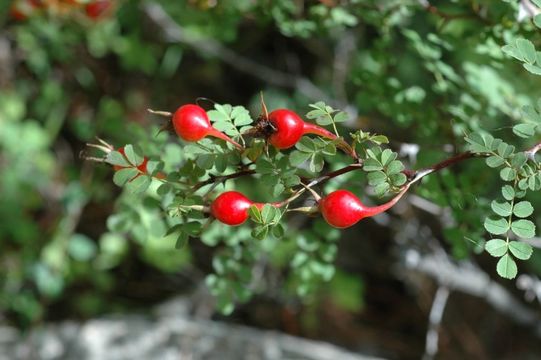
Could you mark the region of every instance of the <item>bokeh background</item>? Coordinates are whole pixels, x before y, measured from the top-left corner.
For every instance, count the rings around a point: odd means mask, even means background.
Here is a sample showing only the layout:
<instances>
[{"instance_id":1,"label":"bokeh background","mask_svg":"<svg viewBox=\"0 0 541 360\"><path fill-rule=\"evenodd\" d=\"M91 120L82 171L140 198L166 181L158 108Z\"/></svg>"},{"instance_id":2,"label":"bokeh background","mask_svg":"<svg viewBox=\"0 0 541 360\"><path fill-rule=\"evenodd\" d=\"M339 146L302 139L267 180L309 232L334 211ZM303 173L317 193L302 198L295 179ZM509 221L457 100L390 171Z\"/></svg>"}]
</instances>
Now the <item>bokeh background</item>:
<instances>
[{"instance_id":1,"label":"bokeh background","mask_svg":"<svg viewBox=\"0 0 541 360\"><path fill-rule=\"evenodd\" d=\"M519 265L521 275L511 282L497 277L494 259L481 250L486 237L482 224L492 199L498 196L500 181L481 161L466 162L436 174L415 189L394 211L341 232L322 232L335 243L321 252L337 252L330 263L317 263L311 271L294 264L298 256L319 250L311 237L291 238L263 249L248 268L258 285L245 301L218 303L205 286L218 265L213 260L225 247L215 238L249 234L249 230L214 229L208 240L191 239L188 247L175 250L175 239L163 236L167 226L153 196L129 197L113 184L111 167L82 160L79 155L98 136L117 146L139 143L147 155L175 165L182 154L182 142L164 133L156 135L164 120L147 113L147 108L171 111L200 97L249 108L255 118L260 111L259 95L262 90L269 108L288 107L305 115L309 103L322 100L349 112L351 119L340 128L345 133L360 129L387 135L393 148L411 169L431 164L463 149L466 132L485 129L523 149L531 144L513 136L510 128L520 117L520 106L536 103L541 93L538 80L502 52L500 47L520 35L539 45L541 38L531 19L539 11L530 1L456 0L452 1L288 0L264 1L247 0L115 1L99 16L88 15L85 2L51 1L48 9L22 7L25 16L13 15L13 0L0 0L0 323L25 335L46 325L69 320L81 322L101 316L149 312L154 306L179 295L188 300L188 316L250 326L333 343L354 352L395 359L431 358L522 359L541 357L540 338L541 258L536 250L532 259ZM293 218L299 228L317 233L322 221ZM247 181L235 183L253 194L268 194L263 185Z\"/></svg>"}]
</instances>

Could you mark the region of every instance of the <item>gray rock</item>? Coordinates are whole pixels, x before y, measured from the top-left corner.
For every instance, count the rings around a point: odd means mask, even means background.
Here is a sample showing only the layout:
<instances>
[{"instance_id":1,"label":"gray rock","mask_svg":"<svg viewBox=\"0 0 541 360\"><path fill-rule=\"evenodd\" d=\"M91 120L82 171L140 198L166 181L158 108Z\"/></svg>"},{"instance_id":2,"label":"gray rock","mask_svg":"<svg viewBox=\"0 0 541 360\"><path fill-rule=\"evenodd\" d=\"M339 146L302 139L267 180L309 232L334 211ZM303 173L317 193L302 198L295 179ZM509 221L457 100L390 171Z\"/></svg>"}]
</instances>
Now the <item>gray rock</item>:
<instances>
[{"instance_id":1,"label":"gray rock","mask_svg":"<svg viewBox=\"0 0 541 360\"><path fill-rule=\"evenodd\" d=\"M112 316L80 323L69 321L58 324L50 324L34 329L24 337L11 328L0 328L0 360L33 359L53 360L60 359L93 360L134 360L138 359L183 360L357 360L376 359L345 351L327 343L303 339L271 331L264 331L252 328L220 322L192 318L188 316L188 305L185 299L178 299L167 303L155 309L154 316L135 315Z\"/></svg>"}]
</instances>

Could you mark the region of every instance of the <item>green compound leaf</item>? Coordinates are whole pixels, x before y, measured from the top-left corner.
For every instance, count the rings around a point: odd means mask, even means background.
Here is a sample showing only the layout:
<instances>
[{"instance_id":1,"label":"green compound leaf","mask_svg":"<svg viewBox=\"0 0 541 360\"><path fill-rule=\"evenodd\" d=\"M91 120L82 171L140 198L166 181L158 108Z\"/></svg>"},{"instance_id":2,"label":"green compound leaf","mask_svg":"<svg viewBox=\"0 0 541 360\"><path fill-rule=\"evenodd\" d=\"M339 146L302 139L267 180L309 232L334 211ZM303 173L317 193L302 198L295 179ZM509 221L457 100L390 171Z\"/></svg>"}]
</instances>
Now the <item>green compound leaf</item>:
<instances>
[{"instance_id":1,"label":"green compound leaf","mask_svg":"<svg viewBox=\"0 0 541 360\"><path fill-rule=\"evenodd\" d=\"M511 203L507 202L498 202L494 200L493 202L492 200L491 206L492 210L498 215L505 217L511 215L512 211L512 207Z\"/></svg>"},{"instance_id":2,"label":"green compound leaf","mask_svg":"<svg viewBox=\"0 0 541 360\"><path fill-rule=\"evenodd\" d=\"M528 220L516 220L518 221L513 221L511 225L511 230L512 230L514 234L521 238L531 238L535 236L535 230L536 228L533 222Z\"/></svg>"},{"instance_id":3,"label":"green compound leaf","mask_svg":"<svg viewBox=\"0 0 541 360\"><path fill-rule=\"evenodd\" d=\"M509 230L509 225L508 221L502 218L492 219L494 218L486 218L484 224L485 229L490 233L495 235L499 235L504 234Z\"/></svg>"},{"instance_id":4,"label":"green compound leaf","mask_svg":"<svg viewBox=\"0 0 541 360\"><path fill-rule=\"evenodd\" d=\"M513 214L516 216L520 218L524 218L529 216L533 213L534 209L530 202L528 201L522 201L514 205L513 212Z\"/></svg>"},{"instance_id":5,"label":"green compound leaf","mask_svg":"<svg viewBox=\"0 0 541 360\"><path fill-rule=\"evenodd\" d=\"M140 173L138 169L131 167L130 167L116 171L113 177L113 182L118 186L122 186L132 179Z\"/></svg>"},{"instance_id":6,"label":"green compound leaf","mask_svg":"<svg viewBox=\"0 0 541 360\"><path fill-rule=\"evenodd\" d=\"M496 257L500 257L506 254L508 249L508 246L506 241L501 239L493 239L488 241L485 245L485 250L492 256Z\"/></svg>"},{"instance_id":7,"label":"green compound leaf","mask_svg":"<svg viewBox=\"0 0 541 360\"><path fill-rule=\"evenodd\" d=\"M497 271L500 276L507 279L512 279L516 277L517 273L517 266L515 262L512 257L508 254L507 254L500 258L500 259L497 264Z\"/></svg>"},{"instance_id":8,"label":"green compound leaf","mask_svg":"<svg viewBox=\"0 0 541 360\"><path fill-rule=\"evenodd\" d=\"M513 255L517 258L521 260L528 260L531 256L533 252L533 250L532 246L526 243L517 241L511 241L509 244L509 249Z\"/></svg>"}]
</instances>

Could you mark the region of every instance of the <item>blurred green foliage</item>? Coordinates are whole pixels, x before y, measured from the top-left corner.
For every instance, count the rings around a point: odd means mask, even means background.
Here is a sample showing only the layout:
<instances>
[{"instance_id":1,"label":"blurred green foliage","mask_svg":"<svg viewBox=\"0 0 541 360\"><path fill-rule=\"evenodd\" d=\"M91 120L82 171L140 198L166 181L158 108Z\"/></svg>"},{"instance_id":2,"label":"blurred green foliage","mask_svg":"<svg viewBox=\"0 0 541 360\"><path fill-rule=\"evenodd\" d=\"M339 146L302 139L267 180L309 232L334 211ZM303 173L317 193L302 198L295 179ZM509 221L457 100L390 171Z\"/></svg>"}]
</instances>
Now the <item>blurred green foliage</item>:
<instances>
[{"instance_id":1,"label":"blurred green foliage","mask_svg":"<svg viewBox=\"0 0 541 360\"><path fill-rule=\"evenodd\" d=\"M165 217L159 207L173 201L173 195L154 181L142 196L133 196L114 187L110 168L82 161L77 155L98 135L118 147L128 143L140 144L143 154L166 164L164 171L197 177L197 167L189 161L181 143L163 133L155 136L161 124L146 112L147 107L171 110L202 95L224 103L245 105L256 115L259 91L264 89L268 107L286 106L307 114L309 102L321 101L294 82L283 88L254 74L231 69L221 48L231 49L267 67L308 79L339 106L352 105L360 116L337 125L342 134L360 129L388 136L392 148L404 142L418 144L421 150L409 164L418 169L446 157L442 143L462 150L464 134L491 132L522 150L533 144L532 139L514 136L511 128L523 120L522 106L535 107L541 91L529 72L538 72L529 45L517 43L517 38L527 38L537 45L541 40L532 19L517 20L518 3L513 1L433 1L434 11L413 0L307 1L128 1L119 2L115 13L95 22L68 15L39 14L19 23L8 16L9 1L0 2L0 226L0 307L3 315L22 327L46 318L48 308L60 303L72 314L86 317L131 306L114 295L139 263L165 276L199 267L211 274L205 279L222 312L231 312L235 301L246 301L252 294L269 292L273 283L254 277L254 265L263 263L280 274L281 290L289 297L299 297L317 302L327 296L344 309L356 311L362 308L363 280L334 267L340 233L316 219L303 228L287 232L283 241L270 236L253 242L250 227L228 228L214 222L201 239L188 240L202 243L215 255L210 266L197 263L190 245L175 251L180 234L163 235L181 220ZM486 236L482 224L492 199L499 196L501 181L494 173L479 170L479 163L471 162L426 178L416 193L439 205L451 207L455 225L441 231L453 255L460 259L482 250ZM234 185L260 201L272 200L267 184L238 180ZM325 191L347 186L360 192L360 175L348 174L326 185ZM163 36L175 31L176 26L200 44L166 41ZM163 9L173 22L157 22L148 12L153 6ZM333 170L345 164L344 156L323 156ZM532 272L541 273L540 263L524 263ZM533 193L528 200L539 208L539 196ZM523 67L506 53L530 66ZM391 181L381 193L395 184ZM319 159L313 166L324 166Z\"/></svg>"}]
</instances>

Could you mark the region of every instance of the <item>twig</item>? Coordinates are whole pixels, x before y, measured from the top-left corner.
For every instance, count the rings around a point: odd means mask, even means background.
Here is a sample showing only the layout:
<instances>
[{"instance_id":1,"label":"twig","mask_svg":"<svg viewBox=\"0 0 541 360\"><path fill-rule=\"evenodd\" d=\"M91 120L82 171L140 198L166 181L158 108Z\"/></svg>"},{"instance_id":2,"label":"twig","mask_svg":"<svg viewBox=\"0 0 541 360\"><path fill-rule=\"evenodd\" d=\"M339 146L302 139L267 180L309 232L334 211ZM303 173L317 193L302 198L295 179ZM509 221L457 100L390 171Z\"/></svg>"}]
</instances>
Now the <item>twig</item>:
<instances>
[{"instance_id":1,"label":"twig","mask_svg":"<svg viewBox=\"0 0 541 360\"><path fill-rule=\"evenodd\" d=\"M501 285L493 280L484 272L469 261L463 261L458 264L450 261L448 257L445 253L422 255L416 250L411 249L406 252L406 267L420 272L432 278L439 284L447 287L449 290L462 292L477 297L482 298L496 310L501 313L506 315L517 323L535 328L535 336L541 337L541 319L538 313L525 306L506 289ZM403 274L403 269L397 273Z\"/></svg>"},{"instance_id":2,"label":"twig","mask_svg":"<svg viewBox=\"0 0 541 360\"><path fill-rule=\"evenodd\" d=\"M528 150L524 152L529 159L533 160L535 159L535 155L540 149L541 151L541 143L539 143L537 144Z\"/></svg>"},{"instance_id":3,"label":"twig","mask_svg":"<svg viewBox=\"0 0 541 360\"><path fill-rule=\"evenodd\" d=\"M422 360L431 360L438 354L439 332L443 315L450 292L446 286L439 286L435 295L434 298L429 316L429 324L426 338L425 353Z\"/></svg>"},{"instance_id":4,"label":"twig","mask_svg":"<svg viewBox=\"0 0 541 360\"><path fill-rule=\"evenodd\" d=\"M469 152L464 152L453 156L449 158L439 162L426 168L414 171L410 170L406 170L403 172L411 177L410 182L413 183L418 181L424 177L432 173L440 170L470 158L475 157L484 157L485 155L481 154L477 154Z\"/></svg>"},{"instance_id":5,"label":"twig","mask_svg":"<svg viewBox=\"0 0 541 360\"><path fill-rule=\"evenodd\" d=\"M234 173L226 175L220 176L213 176L210 178L204 181L202 181L198 183L192 187L192 190L195 191L207 185L224 182L230 179L236 178L249 175L255 174L257 172L253 169L245 169Z\"/></svg>"}]
</instances>

